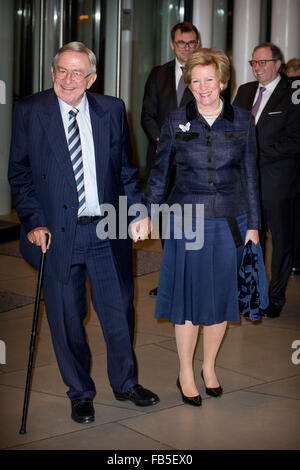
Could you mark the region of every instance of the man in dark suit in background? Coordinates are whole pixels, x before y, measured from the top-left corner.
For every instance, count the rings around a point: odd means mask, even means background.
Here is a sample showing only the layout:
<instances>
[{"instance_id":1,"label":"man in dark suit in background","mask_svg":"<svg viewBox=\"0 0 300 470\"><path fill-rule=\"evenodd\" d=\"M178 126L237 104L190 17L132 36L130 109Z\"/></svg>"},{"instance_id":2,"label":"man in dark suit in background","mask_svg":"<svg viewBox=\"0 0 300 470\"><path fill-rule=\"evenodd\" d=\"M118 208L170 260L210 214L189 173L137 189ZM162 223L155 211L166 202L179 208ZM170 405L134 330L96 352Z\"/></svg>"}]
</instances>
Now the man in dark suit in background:
<instances>
[{"instance_id":1,"label":"man in dark suit in background","mask_svg":"<svg viewBox=\"0 0 300 470\"><path fill-rule=\"evenodd\" d=\"M176 56L172 61L168 62L163 65L154 67L150 73L145 86L141 118L141 124L149 140L147 155L147 166L149 170L152 166L155 158L157 142L158 142L162 126L169 112L181 106L185 106L193 97L189 89L185 86L183 78L184 66L191 54L199 47L201 47L201 40L200 35L196 27L191 22L185 22L174 25L171 31L170 46ZM176 167L174 163L166 197L170 192L174 182ZM150 296L157 296L157 287L148 292Z\"/></svg>"},{"instance_id":2,"label":"man in dark suit in background","mask_svg":"<svg viewBox=\"0 0 300 470\"><path fill-rule=\"evenodd\" d=\"M280 49L272 43L264 43L255 47L250 63L253 74L257 80L240 86L233 104L251 110L255 119L258 141L259 155L260 185L263 221L263 227L261 235L261 241L264 250L267 226L271 229L272 241L271 279L269 289L269 307L264 311L265 316L272 318L279 316L285 301L285 292L291 269L292 257L292 225L292 219L293 201L299 185L296 159L300 152L300 106L291 98L295 90L291 87L292 81L279 73L283 58Z\"/></svg>"},{"instance_id":3,"label":"man in dark suit in background","mask_svg":"<svg viewBox=\"0 0 300 470\"><path fill-rule=\"evenodd\" d=\"M293 251L292 274L295 275L295 274L300 275L300 187L297 196L296 194L294 205L294 230ZM288 61L284 68L284 72L288 77L292 77L294 81L295 80L300 80L300 58L293 58ZM300 154L298 160L298 171L300 176ZM298 87L299 90L299 84Z\"/></svg>"},{"instance_id":4,"label":"man in dark suit in background","mask_svg":"<svg viewBox=\"0 0 300 470\"><path fill-rule=\"evenodd\" d=\"M91 357L85 334L83 322L87 313L86 282L89 276L93 305L100 321L107 347L107 366L110 383L117 400L130 400L140 406L153 405L159 401L157 395L137 384L137 367L133 349L134 329L133 284L131 261L131 239L101 239L96 232L98 222L102 218L101 204L110 203L118 213L119 196L127 195L129 205L141 202L141 192L136 169L131 162L131 148L124 103L118 99L87 92L96 79L96 57L83 43L73 42L62 47L53 59L52 67L53 89L43 91L18 102L15 108L9 169L9 179L15 203L21 223L20 247L23 256L35 268L39 266L40 251L47 252L43 289L47 316L49 322L55 353L63 380L69 388L67 393L71 401L72 419L80 424L94 421L93 399L96 393L94 383L90 375ZM50 236L46 247L45 234Z\"/></svg>"}]
</instances>

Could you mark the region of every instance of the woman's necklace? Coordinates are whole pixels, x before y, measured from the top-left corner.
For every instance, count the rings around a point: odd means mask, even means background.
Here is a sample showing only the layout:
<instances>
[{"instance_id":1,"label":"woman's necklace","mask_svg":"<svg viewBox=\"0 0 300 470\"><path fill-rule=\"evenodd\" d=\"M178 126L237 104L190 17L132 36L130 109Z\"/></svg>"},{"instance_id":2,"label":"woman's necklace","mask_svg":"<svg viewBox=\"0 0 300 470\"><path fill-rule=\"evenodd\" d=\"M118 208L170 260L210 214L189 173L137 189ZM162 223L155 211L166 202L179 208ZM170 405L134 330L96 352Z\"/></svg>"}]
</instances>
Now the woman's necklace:
<instances>
[{"instance_id":1,"label":"woman's necklace","mask_svg":"<svg viewBox=\"0 0 300 470\"><path fill-rule=\"evenodd\" d=\"M205 117L217 117L220 113L222 109L223 104L221 100L220 99L220 103L217 109L212 112L201 111L203 110L199 109L200 114Z\"/></svg>"}]
</instances>

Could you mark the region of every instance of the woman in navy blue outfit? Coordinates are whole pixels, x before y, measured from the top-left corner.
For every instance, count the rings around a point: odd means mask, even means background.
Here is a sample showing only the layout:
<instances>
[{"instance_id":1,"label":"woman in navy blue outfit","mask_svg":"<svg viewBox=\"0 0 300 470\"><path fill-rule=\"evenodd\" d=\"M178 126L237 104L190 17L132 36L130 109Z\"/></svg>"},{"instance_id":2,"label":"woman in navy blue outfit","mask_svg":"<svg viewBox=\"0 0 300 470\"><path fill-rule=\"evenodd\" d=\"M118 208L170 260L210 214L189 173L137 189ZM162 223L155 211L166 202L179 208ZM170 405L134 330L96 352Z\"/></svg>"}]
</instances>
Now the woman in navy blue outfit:
<instances>
[{"instance_id":1,"label":"woman in navy blue outfit","mask_svg":"<svg viewBox=\"0 0 300 470\"><path fill-rule=\"evenodd\" d=\"M174 324L180 367L177 384L184 402L196 406L201 406L201 399L195 381L193 366L193 358L199 330L199 325L203 325L203 337L204 359L201 374L205 384L207 394L219 397L222 393L222 388L215 374L215 360L227 326L227 321L239 321L237 278L244 244L251 239L256 245L259 241L260 215L259 211L256 140L253 120L250 112L230 105L219 95L227 86L230 75L230 65L227 56L221 51L203 48L193 53L185 66L185 80L195 98L184 107L171 112L162 129L156 159L149 178L144 198L150 216L152 204L161 204L164 200L171 168L175 157L177 165L176 182L167 204L176 208L175 215L171 215L162 261L155 314L156 318L169 318ZM144 218L137 229L137 238L144 239L150 221ZM195 210L190 224L182 224L181 237L177 236L181 219L187 219L187 207ZM191 237L194 233L195 239L193 245ZM204 208L204 214L196 208Z\"/></svg>"}]
</instances>

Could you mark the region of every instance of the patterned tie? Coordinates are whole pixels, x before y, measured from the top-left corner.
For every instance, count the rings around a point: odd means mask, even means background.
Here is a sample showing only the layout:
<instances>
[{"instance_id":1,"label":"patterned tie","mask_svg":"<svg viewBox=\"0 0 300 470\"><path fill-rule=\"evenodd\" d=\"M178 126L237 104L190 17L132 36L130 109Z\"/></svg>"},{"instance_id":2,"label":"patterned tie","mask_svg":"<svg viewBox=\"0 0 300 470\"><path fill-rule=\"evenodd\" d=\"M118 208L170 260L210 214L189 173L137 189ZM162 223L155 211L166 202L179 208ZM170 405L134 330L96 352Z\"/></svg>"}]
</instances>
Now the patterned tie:
<instances>
[{"instance_id":1,"label":"patterned tie","mask_svg":"<svg viewBox=\"0 0 300 470\"><path fill-rule=\"evenodd\" d=\"M77 108L73 108L69 112L68 142L69 150L74 173L76 184L78 196L79 207L78 212L78 216L85 209L86 205L85 197L84 180L83 167L82 150L79 129L78 124L76 120L76 116L79 112Z\"/></svg>"},{"instance_id":2,"label":"patterned tie","mask_svg":"<svg viewBox=\"0 0 300 470\"><path fill-rule=\"evenodd\" d=\"M263 92L267 89L264 87L260 87L259 90L259 94L257 99L253 107L252 108L252 114L254 118L255 118L260 106L262 100L262 96Z\"/></svg>"},{"instance_id":3,"label":"patterned tie","mask_svg":"<svg viewBox=\"0 0 300 470\"><path fill-rule=\"evenodd\" d=\"M177 106L179 107L182 99L185 88L184 77L184 68L185 67L181 66L182 74L179 80L177 88Z\"/></svg>"}]
</instances>

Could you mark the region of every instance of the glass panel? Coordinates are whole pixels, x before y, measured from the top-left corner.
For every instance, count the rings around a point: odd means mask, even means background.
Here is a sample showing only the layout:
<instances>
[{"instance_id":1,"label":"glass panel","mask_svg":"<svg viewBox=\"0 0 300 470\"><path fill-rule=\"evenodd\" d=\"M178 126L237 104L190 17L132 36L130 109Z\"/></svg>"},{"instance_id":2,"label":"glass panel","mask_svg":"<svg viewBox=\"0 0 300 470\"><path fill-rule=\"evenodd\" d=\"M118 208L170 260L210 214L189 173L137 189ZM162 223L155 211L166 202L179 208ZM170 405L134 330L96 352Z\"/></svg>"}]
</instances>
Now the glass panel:
<instances>
[{"instance_id":1,"label":"glass panel","mask_svg":"<svg viewBox=\"0 0 300 470\"><path fill-rule=\"evenodd\" d=\"M212 47L225 51L226 51L227 39L227 22L228 0L214 0L213 21L213 30Z\"/></svg>"},{"instance_id":2,"label":"glass panel","mask_svg":"<svg viewBox=\"0 0 300 470\"><path fill-rule=\"evenodd\" d=\"M28 1L17 0L15 4L14 44L14 99L17 100L22 97L32 94L33 90L32 81L33 67L32 60L33 36L32 32L33 26L32 2Z\"/></svg>"},{"instance_id":3,"label":"glass panel","mask_svg":"<svg viewBox=\"0 0 300 470\"><path fill-rule=\"evenodd\" d=\"M261 0L261 8L260 29L260 38L259 42L261 43L270 41L271 35L271 25L272 1L270 0Z\"/></svg>"},{"instance_id":4,"label":"glass panel","mask_svg":"<svg viewBox=\"0 0 300 470\"><path fill-rule=\"evenodd\" d=\"M102 23L104 24L105 12L105 1L97 0L68 0L65 5L64 43L74 41L78 41L82 42L95 53L98 63L98 78L93 86L91 91L96 92L103 92L103 88L104 78L103 74L104 60L104 32L101 27Z\"/></svg>"},{"instance_id":5,"label":"glass panel","mask_svg":"<svg viewBox=\"0 0 300 470\"><path fill-rule=\"evenodd\" d=\"M52 58L62 44L61 30L63 21L61 7L61 0L52 0L50 1L42 1L42 10L41 12L43 20L43 45L41 53L42 53L43 67L43 76L42 81L44 90L52 87L51 66Z\"/></svg>"}]
</instances>

